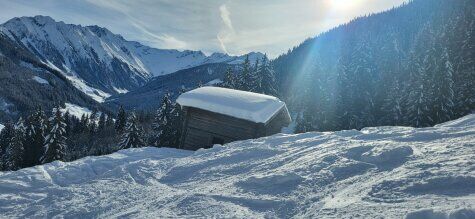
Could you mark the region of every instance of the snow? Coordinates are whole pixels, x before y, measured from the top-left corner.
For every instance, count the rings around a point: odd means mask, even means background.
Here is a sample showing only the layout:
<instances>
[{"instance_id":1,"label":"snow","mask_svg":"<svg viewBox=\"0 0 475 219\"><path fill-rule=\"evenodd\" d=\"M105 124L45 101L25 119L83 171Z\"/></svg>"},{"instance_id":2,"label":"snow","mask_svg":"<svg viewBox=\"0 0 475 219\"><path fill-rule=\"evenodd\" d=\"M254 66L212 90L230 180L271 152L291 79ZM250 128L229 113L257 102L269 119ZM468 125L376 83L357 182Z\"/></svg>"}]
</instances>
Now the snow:
<instances>
[{"instance_id":1,"label":"snow","mask_svg":"<svg viewBox=\"0 0 475 219\"><path fill-rule=\"evenodd\" d=\"M5 218L27 217L32 218L56 217L61 218L171 218L329 218L474 218L475 206L475 115L470 115L458 120L434 127L417 129L406 127L381 127L334 132L297 134L297 135L280 134L268 137L231 143L223 146L217 145L210 149L191 151L154 147L123 150L107 156L89 157L68 163L56 162L16 171L0 173L0 217Z\"/></svg>"},{"instance_id":2,"label":"snow","mask_svg":"<svg viewBox=\"0 0 475 219\"><path fill-rule=\"evenodd\" d=\"M242 91L216 87L202 87L182 94L178 97L177 102L182 106L197 108L246 120L258 123L265 123L270 120L273 116L286 106L284 102L280 101L278 98L266 95Z\"/></svg>"},{"instance_id":3,"label":"snow","mask_svg":"<svg viewBox=\"0 0 475 219\"><path fill-rule=\"evenodd\" d=\"M4 127L4 125L0 124L0 132Z\"/></svg>"},{"instance_id":4,"label":"snow","mask_svg":"<svg viewBox=\"0 0 475 219\"><path fill-rule=\"evenodd\" d=\"M172 73L180 70L211 63L222 63L237 64L243 62L245 55L239 56L231 56L227 54L217 53L207 56L203 52L186 50L182 51L169 49L159 49L148 47L137 42L125 40L122 36L115 34L104 28L96 26L82 26L57 22L50 17L46 16L37 16L33 17L25 17L15 18L8 21L0 26L0 33L3 33L16 41L16 37L21 38L21 42L25 45L32 45L36 51L40 53L42 57L49 57L42 53L47 53L50 48L37 48L37 45L45 44L50 45L61 52L65 67L71 69L71 57L78 56L87 60L97 60L106 64L110 70L113 70L111 64L114 59L117 59L128 65L139 77L146 78ZM252 62L263 57L262 53L252 53L248 54ZM34 49L26 46L31 50Z\"/></svg>"},{"instance_id":5,"label":"snow","mask_svg":"<svg viewBox=\"0 0 475 219\"><path fill-rule=\"evenodd\" d=\"M123 94L130 92L126 89L114 87L113 88L117 93L122 94Z\"/></svg>"},{"instance_id":6,"label":"snow","mask_svg":"<svg viewBox=\"0 0 475 219\"><path fill-rule=\"evenodd\" d=\"M48 60L45 64L52 68L53 69L63 74L72 84L72 85L85 94L89 96L96 101L100 103L104 102L107 98L111 96L110 94L103 91L99 89L94 88L90 86L83 80L74 74L70 72L67 73L63 71L49 61Z\"/></svg>"},{"instance_id":7,"label":"snow","mask_svg":"<svg viewBox=\"0 0 475 219\"><path fill-rule=\"evenodd\" d=\"M38 76L34 76L32 79L37 82L41 84L45 84L49 85L49 82L46 80Z\"/></svg>"},{"instance_id":8,"label":"snow","mask_svg":"<svg viewBox=\"0 0 475 219\"><path fill-rule=\"evenodd\" d=\"M73 104L69 103L65 103L65 108L61 109L61 112L65 113L67 111L71 114L69 115L75 116L75 117L80 119L82 116L84 114L88 116L93 112L90 109Z\"/></svg>"},{"instance_id":9,"label":"snow","mask_svg":"<svg viewBox=\"0 0 475 219\"><path fill-rule=\"evenodd\" d=\"M98 89L94 88L90 86L84 81L78 77L77 76L69 75L65 74L65 75L72 84L78 89L96 101L100 103L104 102L107 98L111 96L110 94Z\"/></svg>"},{"instance_id":10,"label":"snow","mask_svg":"<svg viewBox=\"0 0 475 219\"><path fill-rule=\"evenodd\" d=\"M205 85L207 85L211 86L219 84L223 82L221 79L217 78L217 79L212 80L206 83Z\"/></svg>"}]
</instances>

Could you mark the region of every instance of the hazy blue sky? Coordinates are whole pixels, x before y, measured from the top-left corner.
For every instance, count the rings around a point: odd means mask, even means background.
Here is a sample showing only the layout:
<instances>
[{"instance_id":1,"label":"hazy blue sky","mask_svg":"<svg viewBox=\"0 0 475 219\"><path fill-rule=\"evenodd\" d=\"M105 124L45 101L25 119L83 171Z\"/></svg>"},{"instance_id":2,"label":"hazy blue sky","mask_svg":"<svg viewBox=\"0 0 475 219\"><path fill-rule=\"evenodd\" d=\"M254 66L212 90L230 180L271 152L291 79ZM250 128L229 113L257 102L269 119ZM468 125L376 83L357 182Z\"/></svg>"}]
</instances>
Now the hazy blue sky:
<instances>
[{"instance_id":1,"label":"hazy blue sky","mask_svg":"<svg viewBox=\"0 0 475 219\"><path fill-rule=\"evenodd\" d=\"M88 25L94 24L105 27L115 33L123 35L126 39L138 41L150 46L160 48L167 48L201 50L207 53L216 52L226 52L232 54L241 54L253 51L258 51L266 53L273 57L282 53L306 39L337 25L346 22L355 17L373 12L382 11L401 4L406 0L21 0L0 0L0 22L2 23L14 17L38 15L47 15L59 20L69 23Z\"/></svg>"}]
</instances>

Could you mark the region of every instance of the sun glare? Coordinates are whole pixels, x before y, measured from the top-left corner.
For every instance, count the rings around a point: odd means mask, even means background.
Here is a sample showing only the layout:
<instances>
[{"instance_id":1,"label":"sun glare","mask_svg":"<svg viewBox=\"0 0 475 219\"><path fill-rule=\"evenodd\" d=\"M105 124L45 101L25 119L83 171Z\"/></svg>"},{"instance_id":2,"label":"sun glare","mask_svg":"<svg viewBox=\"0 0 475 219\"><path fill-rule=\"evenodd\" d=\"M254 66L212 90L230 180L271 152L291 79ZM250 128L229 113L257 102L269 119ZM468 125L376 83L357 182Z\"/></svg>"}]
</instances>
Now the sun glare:
<instances>
[{"instance_id":1,"label":"sun glare","mask_svg":"<svg viewBox=\"0 0 475 219\"><path fill-rule=\"evenodd\" d=\"M331 4L331 7L336 10L350 10L363 3L365 1L363 0L330 0Z\"/></svg>"}]
</instances>

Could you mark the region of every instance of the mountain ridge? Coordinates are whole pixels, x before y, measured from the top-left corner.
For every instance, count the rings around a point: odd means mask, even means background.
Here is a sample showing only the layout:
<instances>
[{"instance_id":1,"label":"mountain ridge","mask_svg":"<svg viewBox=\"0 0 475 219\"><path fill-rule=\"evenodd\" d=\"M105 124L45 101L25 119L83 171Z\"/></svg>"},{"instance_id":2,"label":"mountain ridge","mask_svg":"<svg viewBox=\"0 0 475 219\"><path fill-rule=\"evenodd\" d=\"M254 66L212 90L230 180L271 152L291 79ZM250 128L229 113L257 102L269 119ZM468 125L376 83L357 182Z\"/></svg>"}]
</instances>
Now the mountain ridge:
<instances>
[{"instance_id":1,"label":"mountain ridge","mask_svg":"<svg viewBox=\"0 0 475 219\"><path fill-rule=\"evenodd\" d=\"M121 35L113 33L106 28L95 25L85 26L73 24L67 24L61 21L57 21L50 17L38 15L33 17L21 17L13 18L0 25L0 31L18 44L23 45L47 65L60 71L79 88L99 102L111 95L124 92L141 86L152 77L168 74L181 70L205 64L216 63L222 63L237 64L243 61L244 56L232 56L221 53L214 53L208 56L201 51L166 49L159 49L147 46L135 41L126 40ZM250 59L262 58L263 53L250 53Z\"/></svg>"}]
</instances>

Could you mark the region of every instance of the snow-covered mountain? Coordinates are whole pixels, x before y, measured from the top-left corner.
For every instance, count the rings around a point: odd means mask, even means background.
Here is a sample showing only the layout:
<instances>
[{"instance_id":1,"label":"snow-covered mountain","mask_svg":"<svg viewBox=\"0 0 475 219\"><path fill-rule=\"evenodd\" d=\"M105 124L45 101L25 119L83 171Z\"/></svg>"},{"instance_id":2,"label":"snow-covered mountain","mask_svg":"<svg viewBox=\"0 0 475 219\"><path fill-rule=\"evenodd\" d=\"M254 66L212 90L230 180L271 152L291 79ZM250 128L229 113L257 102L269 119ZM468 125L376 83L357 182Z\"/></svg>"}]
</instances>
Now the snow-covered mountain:
<instances>
[{"instance_id":1,"label":"snow-covered mountain","mask_svg":"<svg viewBox=\"0 0 475 219\"><path fill-rule=\"evenodd\" d=\"M181 218L185 217L212 218L408 218L475 218L475 114L431 128L387 127L366 128L360 131L353 130L345 131L291 135L281 134L259 139L242 141L195 152L163 148L147 148L123 150L106 156L84 158L70 163L56 162L11 172L0 172L0 217L33 217L114 218L118 217L161 218Z\"/></svg>"},{"instance_id":2,"label":"snow-covered mountain","mask_svg":"<svg viewBox=\"0 0 475 219\"><path fill-rule=\"evenodd\" d=\"M158 108L163 95L168 92L172 94L172 99L175 99L180 93L182 89L189 90L197 88L200 84L207 85L214 85L218 82L224 80L226 69L234 67L235 73L239 67L239 66L222 63L212 63L178 71L172 74L158 76L150 80L144 85L127 93L114 96L107 99L104 105L114 108L121 106L129 110L137 109L146 110L153 110Z\"/></svg>"},{"instance_id":3,"label":"snow-covered mountain","mask_svg":"<svg viewBox=\"0 0 475 219\"><path fill-rule=\"evenodd\" d=\"M25 47L16 43L0 32L0 123L4 124L8 121L15 121L20 116L30 113L39 106L45 110L49 111L58 104L65 103L72 103L80 106L107 112L107 110L102 108L97 102L80 90L60 72L46 65Z\"/></svg>"},{"instance_id":4,"label":"snow-covered mountain","mask_svg":"<svg viewBox=\"0 0 475 219\"><path fill-rule=\"evenodd\" d=\"M13 18L0 26L0 32L7 36L14 41L26 47L47 65L60 71L72 81L75 86L95 99L101 101L113 94L126 92L142 85L151 77L168 74L184 69L210 63L218 63L223 62L231 64L243 62L244 56L230 56L225 54L217 53L207 56L200 51L185 51L158 49L145 46L137 42L125 40L122 36L115 34L104 28L96 26L82 26L58 22L47 16L27 17ZM260 53L250 53L250 59L254 60L264 55Z\"/></svg>"}]
</instances>

